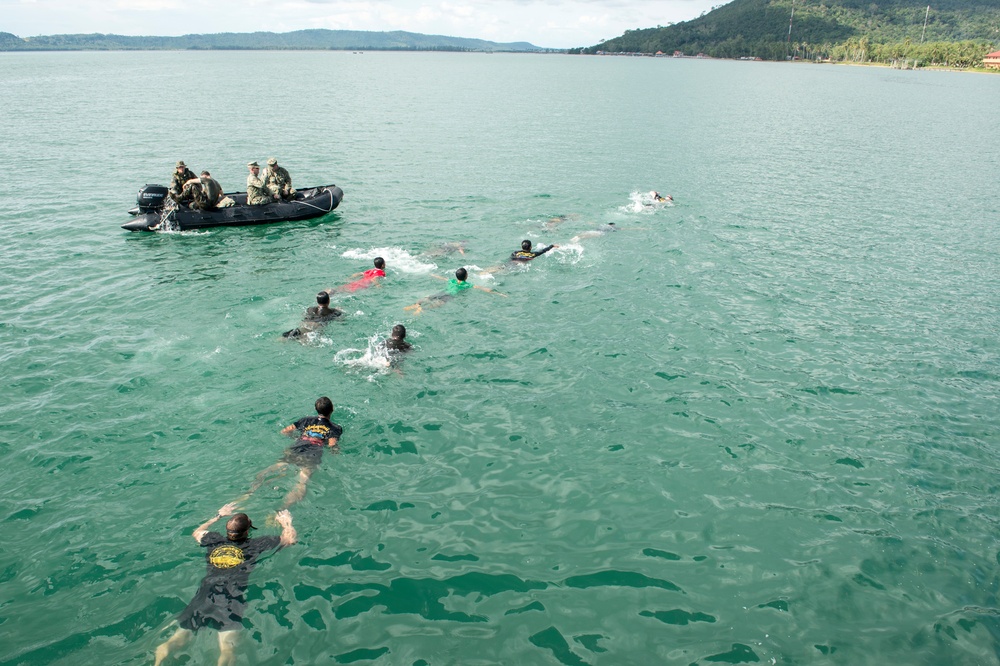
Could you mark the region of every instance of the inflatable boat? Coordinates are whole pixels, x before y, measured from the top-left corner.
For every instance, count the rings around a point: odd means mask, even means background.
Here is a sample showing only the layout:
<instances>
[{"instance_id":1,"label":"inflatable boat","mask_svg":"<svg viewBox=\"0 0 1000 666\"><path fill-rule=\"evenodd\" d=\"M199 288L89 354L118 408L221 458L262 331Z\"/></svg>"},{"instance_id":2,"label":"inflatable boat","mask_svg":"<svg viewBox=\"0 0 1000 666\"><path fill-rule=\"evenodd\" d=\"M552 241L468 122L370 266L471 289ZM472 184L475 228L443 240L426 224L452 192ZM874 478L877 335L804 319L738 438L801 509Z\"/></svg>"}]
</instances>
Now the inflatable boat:
<instances>
[{"instance_id":1,"label":"inflatable boat","mask_svg":"<svg viewBox=\"0 0 1000 666\"><path fill-rule=\"evenodd\" d=\"M127 212L136 218L123 225L123 229L134 231L183 230L217 227L264 224L311 219L327 214L337 208L344 195L343 190L335 185L320 186L298 190L292 199L263 205L246 205L246 192L230 193L223 195L235 201L234 205L205 211L194 209L183 204L177 205L167 197L168 187L149 184L139 190L136 206Z\"/></svg>"}]
</instances>

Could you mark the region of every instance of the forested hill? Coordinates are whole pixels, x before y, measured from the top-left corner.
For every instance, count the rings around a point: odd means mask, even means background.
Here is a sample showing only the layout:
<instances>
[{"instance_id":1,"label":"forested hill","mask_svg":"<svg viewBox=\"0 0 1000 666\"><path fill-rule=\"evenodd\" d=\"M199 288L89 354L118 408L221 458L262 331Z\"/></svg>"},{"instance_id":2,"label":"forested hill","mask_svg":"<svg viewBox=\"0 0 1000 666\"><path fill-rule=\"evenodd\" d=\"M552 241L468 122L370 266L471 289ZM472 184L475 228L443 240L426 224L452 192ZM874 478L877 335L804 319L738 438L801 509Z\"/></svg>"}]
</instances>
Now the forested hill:
<instances>
[{"instance_id":1,"label":"forested hill","mask_svg":"<svg viewBox=\"0 0 1000 666\"><path fill-rule=\"evenodd\" d=\"M767 59L782 59L797 54L830 57L838 46L871 52L866 46L874 44L901 44L907 46L920 43L926 15L927 21L923 43L975 42L985 46L1000 47L1000 2L994 0L910 0L794 0L794 18L789 40L789 21L792 14L793 0L734 0L696 19L669 26L627 31L624 35L591 47L572 50L585 53L610 52L672 53L677 50L687 54L703 53L717 57L761 57Z\"/></svg>"},{"instance_id":2,"label":"forested hill","mask_svg":"<svg viewBox=\"0 0 1000 666\"><path fill-rule=\"evenodd\" d=\"M264 32L244 33L194 34L177 37L129 36L106 34L87 34L55 35L21 38L9 33L0 33L0 51L77 50L305 50L322 49L345 50L433 50L456 51L506 51L523 52L544 50L527 42L499 43L483 40L404 32L377 32L313 29L282 33Z\"/></svg>"}]
</instances>

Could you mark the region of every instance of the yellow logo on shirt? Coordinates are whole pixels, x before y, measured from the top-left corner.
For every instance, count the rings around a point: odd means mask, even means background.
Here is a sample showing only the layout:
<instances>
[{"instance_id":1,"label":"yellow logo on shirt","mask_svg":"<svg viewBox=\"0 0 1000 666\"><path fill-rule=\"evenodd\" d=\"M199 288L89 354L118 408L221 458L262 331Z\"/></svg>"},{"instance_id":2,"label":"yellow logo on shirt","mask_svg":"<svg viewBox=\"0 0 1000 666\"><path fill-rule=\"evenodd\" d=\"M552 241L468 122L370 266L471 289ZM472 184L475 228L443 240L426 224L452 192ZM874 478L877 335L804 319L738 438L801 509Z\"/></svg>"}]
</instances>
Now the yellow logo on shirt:
<instances>
[{"instance_id":1,"label":"yellow logo on shirt","mask_svg":"<svg viewBox=\"0 0 1000 666\"><path fill-rule=\"evenodd\" d=\"M209 557L210 563L218 568L224 569L233 568L242 564L245 558L243 551L239 548L229 545L224 545L218 547L212 551Z\"/></svg>"}]
</instances>

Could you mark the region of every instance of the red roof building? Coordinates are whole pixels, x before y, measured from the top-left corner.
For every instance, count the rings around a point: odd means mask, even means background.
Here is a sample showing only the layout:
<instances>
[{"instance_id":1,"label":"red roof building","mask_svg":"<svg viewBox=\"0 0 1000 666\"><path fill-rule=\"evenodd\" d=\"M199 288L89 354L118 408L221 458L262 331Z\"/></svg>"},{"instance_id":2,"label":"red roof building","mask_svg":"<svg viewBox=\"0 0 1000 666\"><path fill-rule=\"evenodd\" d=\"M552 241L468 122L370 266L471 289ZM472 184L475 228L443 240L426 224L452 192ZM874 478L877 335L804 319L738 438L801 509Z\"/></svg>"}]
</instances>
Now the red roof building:
<instances>
[{"instance_id":1,"label":"red roof building","mask_svg":"<svg viewBox=\"0 0 1000 666\"><path fill-rule=\"evenodd\" d=\"M988 54L984 57L984 65L988 68L995 68L1000 69L1000 50L992 53Z\"/></svg>"}]
</instances>

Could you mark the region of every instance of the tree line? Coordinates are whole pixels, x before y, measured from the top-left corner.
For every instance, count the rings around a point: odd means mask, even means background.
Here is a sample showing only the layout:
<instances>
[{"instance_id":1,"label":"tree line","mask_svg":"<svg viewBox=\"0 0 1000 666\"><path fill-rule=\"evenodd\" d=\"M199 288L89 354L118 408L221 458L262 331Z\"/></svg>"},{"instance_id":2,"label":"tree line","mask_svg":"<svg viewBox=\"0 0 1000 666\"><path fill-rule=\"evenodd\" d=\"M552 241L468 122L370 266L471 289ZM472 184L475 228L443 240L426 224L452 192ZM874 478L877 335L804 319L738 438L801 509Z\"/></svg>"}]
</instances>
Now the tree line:
<instances>
[{"instance_id":1,"label":"tree line","mask_svg":"<svg viewBox=\"0 0 1000 666\"><path fill-rule=\"evenodd\" d=\"M735 0L691 21L653 28L627 31L621 36L591 47L571 49L570 53L626 52L671 54L675 51L724 58L758 57L769 61L793 58L862 62L889 62L915 59L918 63L959 67L981 66L984 55L1000 47L1000 5L994 0L931 0L931 11L927 11L927 0Z\"/></svg>"}]
</instances>

